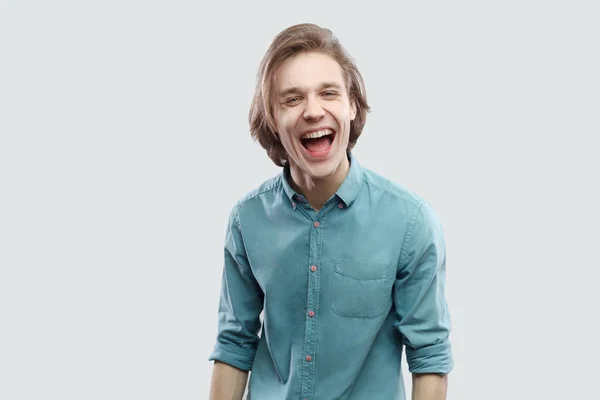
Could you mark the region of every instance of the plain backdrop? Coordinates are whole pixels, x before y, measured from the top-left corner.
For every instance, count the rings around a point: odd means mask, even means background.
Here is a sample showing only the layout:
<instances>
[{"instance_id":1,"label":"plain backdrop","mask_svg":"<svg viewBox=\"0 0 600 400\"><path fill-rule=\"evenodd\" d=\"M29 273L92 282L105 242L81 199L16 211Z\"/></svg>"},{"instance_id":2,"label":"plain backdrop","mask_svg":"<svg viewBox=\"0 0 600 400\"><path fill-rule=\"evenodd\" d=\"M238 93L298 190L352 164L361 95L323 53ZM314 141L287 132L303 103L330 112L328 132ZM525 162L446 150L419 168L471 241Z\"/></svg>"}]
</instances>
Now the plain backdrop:
<instances>
[{"instance_id":1,"label":"plain backdrop","mask_svg":"<svg viewBox=\"0 0 600 400\"><path fill-rule=\"evenodd\" d=\"M212 366L207 359L215 340L225 228L229 211L240 197L280 171L250 137L247 116L260 60L275 34L295 23L312 22L332 29L353 57L364 77L372 110L354 153L363 165L399 183L430 201L443 222L447 247L447 295L453 326L454 371L450 374L448 400L515 399L596 399L599 364L599 184L600 38L598 2L578 1L328 2L89 1L20 1L0 2L0 399L41 399L207 399ZM410 392L410 376L404 367L406 382Z\"/></svg>"}]
</instances>

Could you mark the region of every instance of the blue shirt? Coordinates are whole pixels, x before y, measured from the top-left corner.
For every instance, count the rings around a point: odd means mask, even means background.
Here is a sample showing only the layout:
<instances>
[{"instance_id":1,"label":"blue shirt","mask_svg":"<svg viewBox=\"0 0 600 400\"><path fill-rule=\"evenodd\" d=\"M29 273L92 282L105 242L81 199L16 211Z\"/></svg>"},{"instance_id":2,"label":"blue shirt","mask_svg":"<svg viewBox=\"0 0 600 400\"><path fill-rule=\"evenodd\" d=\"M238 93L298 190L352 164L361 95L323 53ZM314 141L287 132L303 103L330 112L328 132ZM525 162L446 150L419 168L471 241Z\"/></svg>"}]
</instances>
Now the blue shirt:
<instances>
[{"instance_id":1,"label":"blue shirt","mask_svg":"<svg viewBox=\"0 0 600 400\"><path fill-rule=\"evenodd\" d=\"M408 190L361 166L350 152L350 168L348 174L335 195L317 212L288 184L289 171L285 169L239 201L231 212L226 236L217 341L209 360L218 360L244 370L251 370L248 386L249 399L260 400L303 399L325 400L406 399L401 369L402 352L405 347L409 372L447 374L454 368L449 337L451 326L449 311L445 298L445 269L446 257L444 235L439 219L428 202Z\"/></svg>"}]
</instances>

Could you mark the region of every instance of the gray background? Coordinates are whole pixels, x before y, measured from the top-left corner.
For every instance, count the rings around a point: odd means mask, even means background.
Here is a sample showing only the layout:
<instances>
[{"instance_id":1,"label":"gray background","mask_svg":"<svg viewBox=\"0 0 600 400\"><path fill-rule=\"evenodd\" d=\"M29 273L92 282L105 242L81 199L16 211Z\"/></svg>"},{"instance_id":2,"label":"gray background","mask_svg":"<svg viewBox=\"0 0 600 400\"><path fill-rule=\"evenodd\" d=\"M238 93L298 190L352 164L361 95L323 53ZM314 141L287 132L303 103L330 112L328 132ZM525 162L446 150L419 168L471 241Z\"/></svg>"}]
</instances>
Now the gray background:
<instances>
[{"instance_id":1,"label":"gray background","mask_svg":"<svg viewBox=\"0 0 600 400\"><path fill-rule=\"evenodd\" d=\"M600 87L598 8L593 1L407 2L392 6L346 2L225 2L203 6L199 1L1 1L0 14L0 399L206 399L212 370L207 358L214 343L225 228L228 212L239 197L279 171L248 134L247 115L258 65L273 36L291 24L310 21L332 29L355 59L364 76L372 112L355 152L362 164L406 186L429 201L441 217L447 239L447 293L453 324L452 340L456 366L451 375L448 399L579 399L596 397L598 365L598 223L598 150Z\"/></svg>"}]
</instances>

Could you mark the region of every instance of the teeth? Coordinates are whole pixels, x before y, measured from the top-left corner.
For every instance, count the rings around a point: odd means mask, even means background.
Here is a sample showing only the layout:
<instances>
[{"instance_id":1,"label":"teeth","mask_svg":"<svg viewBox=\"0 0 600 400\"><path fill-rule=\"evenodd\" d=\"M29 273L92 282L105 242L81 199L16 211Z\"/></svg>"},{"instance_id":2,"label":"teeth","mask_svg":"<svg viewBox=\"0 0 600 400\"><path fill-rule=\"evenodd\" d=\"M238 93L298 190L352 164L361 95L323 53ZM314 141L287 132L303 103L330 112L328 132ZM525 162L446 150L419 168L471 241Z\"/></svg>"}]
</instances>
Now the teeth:
<instances>
[{"instance_id":1,"label":"teeth","mask_svg":"<svg viewBox=\"0 0 600 400\"><path fill-rule=\"evenodd\" d=\"M322 137L333 133L334 132L330 129L324 129L317 131L306 134L301 137L303 139L312 139Z\"/></svg>"}]
</instances>

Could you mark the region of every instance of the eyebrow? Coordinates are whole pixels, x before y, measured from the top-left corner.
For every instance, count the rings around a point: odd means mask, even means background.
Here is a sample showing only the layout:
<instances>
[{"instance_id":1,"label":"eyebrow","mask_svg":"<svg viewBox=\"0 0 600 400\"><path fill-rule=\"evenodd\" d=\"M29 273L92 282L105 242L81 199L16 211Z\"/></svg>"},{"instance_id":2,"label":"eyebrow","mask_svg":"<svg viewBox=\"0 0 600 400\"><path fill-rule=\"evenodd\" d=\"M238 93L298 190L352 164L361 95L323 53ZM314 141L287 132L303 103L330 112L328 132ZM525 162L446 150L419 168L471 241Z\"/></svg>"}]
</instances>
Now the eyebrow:
<instances>
[{"instance_id":1,"label":"eyebrow","mask_svg":"<svg viewBox=\"0 0 600 400\"><path fill-rule=\"evenodd\" d=\"M332 81L332 82L322 82L318 89L319 91L325 89L331 89L342 90L342 88L338 83ZM302 89L298 87L291 87L283 90L279 93L279 97L284 97L291 94L300 93L302 92Z\"/></svg>"}]
</instances>

